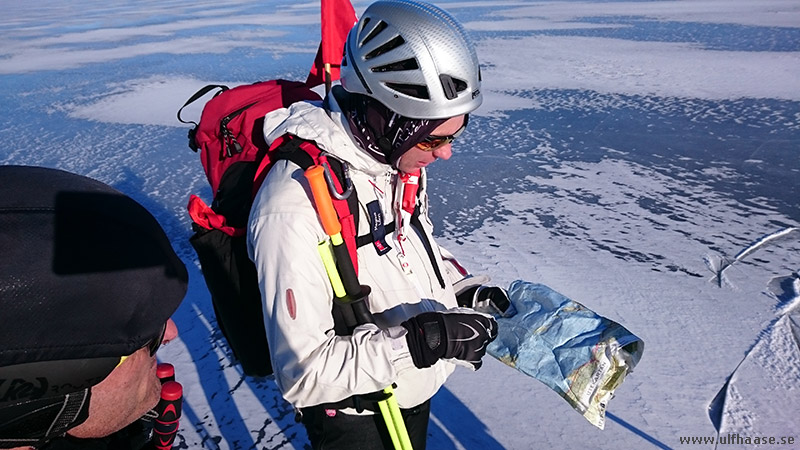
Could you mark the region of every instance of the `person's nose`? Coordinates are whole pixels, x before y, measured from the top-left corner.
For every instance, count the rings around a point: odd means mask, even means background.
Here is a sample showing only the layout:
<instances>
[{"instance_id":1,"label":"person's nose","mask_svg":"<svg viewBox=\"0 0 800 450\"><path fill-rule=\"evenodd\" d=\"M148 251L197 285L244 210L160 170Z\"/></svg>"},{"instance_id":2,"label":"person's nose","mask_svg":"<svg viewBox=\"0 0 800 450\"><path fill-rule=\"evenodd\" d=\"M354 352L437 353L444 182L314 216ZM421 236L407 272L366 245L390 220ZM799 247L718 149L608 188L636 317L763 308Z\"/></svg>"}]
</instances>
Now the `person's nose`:
<instances>
[{"instance_id":1,"label":"person's nose","mask_svg":"<svg viewBox=\"0 0 800 450\"><path fill-rule=\"evenodd\" d=\"M176 325L172 319L168 319L166 323L166 327L163 340L162 345L167 343L174 339L178 337L178 330Z\"/></svg>"},{"instance_id":2,"label":"person's nose","mask_svg":"<svg viewBox=\"0 0 800 450\"><path fill-rule=\"evenodd\" d=\"M452 156L452 144L448 143L437 148L433 152L433 156L438 159L447 160Z\"/></svg>"}]
</instances>

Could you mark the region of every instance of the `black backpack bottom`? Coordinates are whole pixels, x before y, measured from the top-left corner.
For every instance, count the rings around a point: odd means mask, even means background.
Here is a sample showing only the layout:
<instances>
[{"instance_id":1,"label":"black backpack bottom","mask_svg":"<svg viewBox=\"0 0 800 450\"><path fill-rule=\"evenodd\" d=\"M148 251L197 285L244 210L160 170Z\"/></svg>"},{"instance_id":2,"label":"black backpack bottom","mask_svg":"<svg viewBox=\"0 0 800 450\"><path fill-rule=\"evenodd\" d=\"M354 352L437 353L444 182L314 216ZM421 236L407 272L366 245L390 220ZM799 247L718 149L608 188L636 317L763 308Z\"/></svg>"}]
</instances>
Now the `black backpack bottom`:
<instances>
[{"instance_id":1,"label":"black backpack bottom","mask_svg":"<svg viewBox=\"0 0 800 450\"><path fill-rule=\"evenodd\" d=\"M210 295L219 327L246 375L262 377L273 373L267 341L263 315L262 300L258 285L256 268L248 256L245 236L232 237L219 230L206 230L201 228L190 238L190 242L196 251Z\"/></svg>"}]
</instances>

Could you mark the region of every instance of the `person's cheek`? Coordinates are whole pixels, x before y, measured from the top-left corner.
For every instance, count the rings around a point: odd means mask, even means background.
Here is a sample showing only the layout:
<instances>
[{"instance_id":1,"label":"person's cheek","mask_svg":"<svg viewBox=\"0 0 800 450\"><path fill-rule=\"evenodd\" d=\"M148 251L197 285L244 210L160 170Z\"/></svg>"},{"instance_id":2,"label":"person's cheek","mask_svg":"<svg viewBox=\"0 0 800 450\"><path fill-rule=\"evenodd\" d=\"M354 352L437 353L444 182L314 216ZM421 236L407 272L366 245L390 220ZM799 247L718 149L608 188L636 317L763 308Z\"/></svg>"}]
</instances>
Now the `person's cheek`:
<instances>
[{"instance_id":1,"label":"person's cheek","mask_svg":"<svg viewBox=\"0 0 800 450\"><path fill-rule=\"evenodd\" d=\"M162 345L165 344L178 337L178 329L176 324L172 319L168 319L166 324L166 328Z\"/></svg>"}]
</instances>

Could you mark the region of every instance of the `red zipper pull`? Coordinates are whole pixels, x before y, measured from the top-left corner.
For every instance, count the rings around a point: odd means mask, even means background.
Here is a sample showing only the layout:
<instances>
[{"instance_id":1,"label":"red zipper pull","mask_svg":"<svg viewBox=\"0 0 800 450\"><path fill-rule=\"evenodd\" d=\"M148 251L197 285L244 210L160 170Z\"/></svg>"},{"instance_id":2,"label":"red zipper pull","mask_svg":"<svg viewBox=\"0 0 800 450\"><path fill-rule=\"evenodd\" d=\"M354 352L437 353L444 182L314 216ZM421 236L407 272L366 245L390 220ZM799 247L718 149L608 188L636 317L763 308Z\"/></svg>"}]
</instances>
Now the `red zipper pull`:
<instances>
[{"instance_id":1,"label":"red zipper pull","mask_svg":"<svg viewBox=\"0 0 800 450\"><path fill-rule=\"evenodd\" d=\"M401 208L410 214L413 214L416 205L416 201L419 185L420 171L418 170L413 173L400 173L400 180L403 184L403 194Z\"/></svg>"}]
</instances>

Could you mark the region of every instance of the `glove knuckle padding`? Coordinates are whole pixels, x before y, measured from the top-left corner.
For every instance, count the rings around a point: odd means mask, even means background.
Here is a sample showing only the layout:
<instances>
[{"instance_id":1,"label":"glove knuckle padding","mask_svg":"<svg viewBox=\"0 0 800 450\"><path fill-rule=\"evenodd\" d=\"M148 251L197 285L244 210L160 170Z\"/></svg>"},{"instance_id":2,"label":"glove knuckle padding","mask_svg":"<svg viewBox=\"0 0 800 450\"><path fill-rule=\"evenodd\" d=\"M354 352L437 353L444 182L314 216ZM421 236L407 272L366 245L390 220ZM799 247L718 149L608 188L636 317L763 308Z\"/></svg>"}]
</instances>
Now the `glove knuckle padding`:
<instances>
[{"instance_id":1,"label":"glove knuckle padding","mask_svg":"<svg viewBox=\"0 0 800 450\"><path fill-rule=\"evenodd\" d=\"M497 335L493 325L494 319L477 314L453 313L444 313L448 348L444 356L446 358L454 358L474 363L479 363L486 350L486 344Z\"/></svg>"}]
</instances>

